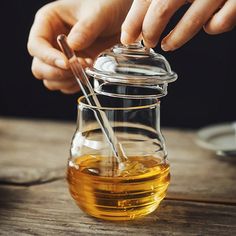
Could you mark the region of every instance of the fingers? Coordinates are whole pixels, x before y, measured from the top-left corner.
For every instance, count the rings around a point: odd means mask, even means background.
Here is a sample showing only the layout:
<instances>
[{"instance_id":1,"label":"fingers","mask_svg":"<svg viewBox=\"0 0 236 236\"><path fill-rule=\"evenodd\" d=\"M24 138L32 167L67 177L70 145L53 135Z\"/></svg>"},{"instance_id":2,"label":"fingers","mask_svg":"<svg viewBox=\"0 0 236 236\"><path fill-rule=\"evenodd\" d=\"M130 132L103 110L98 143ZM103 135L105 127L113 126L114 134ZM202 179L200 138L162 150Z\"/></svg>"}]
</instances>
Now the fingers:
<instances>
[{"instance_id":1,"label":"fingers","mask_svg":"<svg viewBox=\"0 0 236 236\"><path fill-rule=\"evenodd\" d=\"M27 48L32 57L36 57L48 64L54 66L56 66L63 69L67 69L68 67L67 61L62 52L61 52L53 47L52 43L56 40L53 38L57 36L54 35L54 29L52 29L51 23L53 19L54 24L54 28L57 23L58 19L53 15L53 10L48 7L43 7L45 8L40 9L36 15L35 20L31 29L29 36Z\"/></svg>"},{"instance_id":2,"label":"fingers","mask_svg":"<svg viewBox=\"0 0 236 236\"><path fill-rule=\"evenodd\" d=\"M162 49L165 51L171 51L176 49L180 47L194 36L202 27L214 13L225 0L213 0L209 1L195 0L177 25L174 29L174 30L169 33L162 41Z\"/></svg>"},{"instance_id":3,"label":"fingers","mask_svg":"<svg viewBox=\"0 0 236 236\"><path fill-rule=\"evenodd\" d=\"M217 34L221 33L226 32L234 28L236 24L236 1L234 0L228 0L219 11L215 14L213 16L209 21L204 27L204 30L209 34Z\"/></svg>"},{"instance_id":4,"label":"fingers","mask_svg":"<svg viewBox=\"0 0 236 236\"><path fill-rule=\"evenodd\" d=\"M107 39L102 38L102 37L97 39L96 42L95 42L89 46L89 50L87 50L77 51L76 54L78 57L84 57L87 64L86 66L88 66L92 65L93 62L92 59L95 59L98 55L100 53L106 49L109 48L119 42L120 35L119 33L113 36L107 37L105 38ZM89 58L91 59L88 59Z\"/></svg>"},{"instance_id":5,"label":"fingers","mask_svg":"<svg viewBox=\"0 0 236 236\"><path fill-rule=\"evenodd\" d=\"M56 49L56 43L57 31L65 33L68 31L62 23L60 17L55 13L53 3L40 9L36 15L35 20L31 29L28 42L28 48L29 52L33 57L32 67L32 71L35 77L39 79L43 80L43 84L50 90L60 90L65 93L74 93L80 90L79 86L69 70L69 66L67 60L62 52Z\"/></svg>"},{"instance_id":6,"label":"fingers","mask_svg":"<svg viewBox=\"0 0 236 236\"><path fill-rule=\"evenodd\" d=\"M63 90L64 93L73 93L79 91L80 89L70 70L65 70L54 67L47 64L46 64L37 58L33 59L32 67L32 71L35 77L41 80L43 80L44 85L50 90Z\"/></svg>"},{"instance_id":7,"label":"fingers","mask_svg":"<svg viewBox=\"0 0 236 236\"><path fill-rule=\"evenodd\" d=\"M152 0L134 0L134 1L131 7L123 24L122 25L121 42L124 44L129 44L135 41L139 36L142 30L142 24L146 13L150 5L151 1Z\"/></svg>"},{"instance_id":8,"label":"fingers","mask_svg":"<svg viewBox=\"0 0 236 236\"><path fill-rule=\"evenodd\" d=\"M186 0L153 0L145 16L142 28L142 34L144 42L144 44L148 47L155 47L158 42L161 35L164 29L172 16L181 6L185 4Z\"/></svg>"},{"instance_id":9,"label":"fingers","mask_svg":"<svg viewBox=\"0 0 236 236\"><path fill-rule=\"evenodd\" d=\"M68 94L72 94L76 92L80 91L80 87L79 86L76 82L72 83L69 83L69 82L62 85L63 84L58 81L55 81L43 80L44 86L48 88L48 89L53 91L58 90L62 91L64 93Z\"/></svg>"},{"instance_id":10,"label":"fingers","mask_svg":"<svg viewBox=\"0 0 236 236\"><path fill-rule=\"evenodd\" d=\"M72 77L72 74L70 70L65 70L54 67L45 63L39 59L38 58L34 58L32 64L32 72L35 77L39 79L58 80L64 80Z\"/></svg>"},{"instance_id":11,"label":"fingers","mask_svg":"<svg viewBox=\"0 0 236 236\"><path fill-rule=\"evenodd\" d=\"M105 26L104 22L101 20L99 20L99 15L93 14L94 15L88 14L90 15L85 18L83 18L78 21L73 27L70 32L68 36L68 42L72 49L77 50L82 50L86 48L92 44L103 30L104 30Z\"/></svg>"},{"instance_id":12,"label":"fingers","mask_svg":"<svg viewBox=\"0 0 236 236\"><path fill-rule=\"evenodd\" d=\"M35 37L31 42L31 38L29 41L28 48L29 53L30 51L30 55L38 58L43 61L47 64L52 65L50 66L55 66L62 69L68 69L68 64L67 60L63 54L59 51L54 48L45 40L41 38L37 38Z\"/></svg>"}]
</instances>

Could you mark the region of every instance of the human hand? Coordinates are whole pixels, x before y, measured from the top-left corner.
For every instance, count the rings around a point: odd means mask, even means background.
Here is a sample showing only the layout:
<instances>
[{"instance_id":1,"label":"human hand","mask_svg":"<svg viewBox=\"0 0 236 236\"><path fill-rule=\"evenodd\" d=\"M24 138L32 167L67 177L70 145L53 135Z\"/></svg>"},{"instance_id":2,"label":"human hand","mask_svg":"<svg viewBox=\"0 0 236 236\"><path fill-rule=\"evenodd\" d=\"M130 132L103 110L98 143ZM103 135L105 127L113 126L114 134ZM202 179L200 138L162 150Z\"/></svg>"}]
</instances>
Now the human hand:
<instances>
[{"instance_id":1,"label":"human hand","mask_svg":"<svg viewBox=\"0 0 236 236\"><path fill-rule=\"evenodd\" d=\"M65 93L75 93L80 89L76 81L71 74L67 60L59 49L56 39L59 34L64 34L68 35L68 44L78 53L78 59L83 66L87 66L91 64L93 59L103 50L119 42L121 25L124 20L133 0L86 0L59 0L46 5L37 12L33 25L30 32L28 43L28 50L33 57L32 67L32 71L35 77L43 81L44 85L51 90L59 90Z\"/></svg>"},{"instance_id":2,"label":"human hand","mask_svg":"<svg viewBox=\"0 0 236 236\"><path fill-rule=\"evenodd\" d=\"M190 1L182 0L134 0L133 4L122 26L121 42L124 44L128 44L134 42L141 33L145 44L148 47L155 47L158 42L163 31L170 19L177 10L187 2L191 2L192 4L182 18L175 27L161 42L161 46L164 51L172 51L182 46L188 41L203 27L208 34L219 34L230 30L234 28L236 24L236 0L194 0Z\"/></svg>"}]
</instances>

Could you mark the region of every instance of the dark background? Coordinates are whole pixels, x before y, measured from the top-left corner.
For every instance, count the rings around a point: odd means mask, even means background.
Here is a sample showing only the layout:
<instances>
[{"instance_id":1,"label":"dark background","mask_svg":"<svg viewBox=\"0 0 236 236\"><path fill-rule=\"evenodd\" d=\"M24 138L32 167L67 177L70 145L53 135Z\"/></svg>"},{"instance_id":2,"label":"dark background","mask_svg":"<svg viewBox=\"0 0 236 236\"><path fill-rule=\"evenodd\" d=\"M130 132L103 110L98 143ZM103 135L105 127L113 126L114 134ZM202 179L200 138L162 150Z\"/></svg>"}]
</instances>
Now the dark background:
<instances>
[{"instance_id":1,"label":"dark background","mask_svg":"<svg viewBox=\"0 0 236 236\"><path fill-rule=\"evenodd\" d=\"M171 64L173 70L178 73L179 79L174 83L169 86L169 92L168 96L162 99L161 118L161 122L162 126L170 126L190 128L198 128L209 124L232 121L236 119L236 108L235 104L236 100L236 77L235 73L236 63L235 57L236 51L236 29L230 32L216 36L210 36L202 31L192 40L183 47L175 52L168 53L162 52L158 46L156 50L165 56ZM1 69L0 87L1 91L0 96L0 116L36 118L64 120L76 120L76 101L79 94L73 95L65 95L59 92L53 92L46 89L41 82L33 78L31 71L31 58L28 54L26 47L28 34L35 14L38 9L49 1L35 0L15 0L9 1L5 0L1 2ZM166 30L165 34L171 29L186 9L186 7L179 11L173 18Z\"/></svg>"}]
</instances>

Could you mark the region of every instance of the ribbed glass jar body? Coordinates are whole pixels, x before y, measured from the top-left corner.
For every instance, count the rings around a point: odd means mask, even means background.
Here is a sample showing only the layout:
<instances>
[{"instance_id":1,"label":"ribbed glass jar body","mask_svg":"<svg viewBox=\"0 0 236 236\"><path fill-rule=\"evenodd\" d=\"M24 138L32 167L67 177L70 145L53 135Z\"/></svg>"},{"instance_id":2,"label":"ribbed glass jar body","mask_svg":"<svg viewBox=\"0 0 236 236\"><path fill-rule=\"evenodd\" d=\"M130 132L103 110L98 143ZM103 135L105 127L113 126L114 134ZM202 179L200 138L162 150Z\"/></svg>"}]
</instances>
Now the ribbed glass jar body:
<instances>
[{"instance_id":1,"label":"ribbed glass jar body","mask_svg":"<svg viewBox=\"0 0 236 236\"><path fill-rule=\"evenodd\" d=\"M119 98L101 95L96 95L102 107L95 107L88 105L84 97L80 98L78 102L78 111L77 128L72 140L70 156L68 163L67 177L70 193L80 208L88 214L99 218L111 220L128 220L144 216L154 211L165 196L168 185L170 180L169 167L164 139L160 130L160 102L156 99L141 99ZM102 113L107 117L117 139L122 147L127 159L124 163L119 163L112 150L96 118L97 113Z\"/></svg>"}]
</instances>

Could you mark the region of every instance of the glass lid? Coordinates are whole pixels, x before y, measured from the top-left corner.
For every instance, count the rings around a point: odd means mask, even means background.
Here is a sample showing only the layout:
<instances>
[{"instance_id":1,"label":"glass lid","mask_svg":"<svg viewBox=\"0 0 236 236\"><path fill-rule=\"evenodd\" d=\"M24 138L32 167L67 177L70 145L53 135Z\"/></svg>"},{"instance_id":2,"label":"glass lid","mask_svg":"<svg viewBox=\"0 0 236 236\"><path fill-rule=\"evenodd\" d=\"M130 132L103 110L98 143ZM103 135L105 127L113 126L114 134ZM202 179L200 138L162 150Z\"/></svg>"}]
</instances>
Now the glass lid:
<instances>
[{"instance_id":1,"label":"glass lid","mask_svg":"<svg viewBox=\"0 0 236 236\"><path fill-rule=\"evenodd\" d=\"M171 67L165 57L157 53L152 49L147 48L142 45L141 41L127 46L119 44L101 53L95 61L92 67L86 69L87 74L91 76L96 80L95 85L95 90L100 93L109 93L126 96L134 96L136 92L135 88L145 88L149 87L151 90L147 92L147 88L145 91L143 96L151 95L155 96L159 95L162 96L166 95L167 84L176 80L177 78L177 74L171 70ZM119 88L114 90L114 86L119 86ZM121 89L123 85L125 87L122 89ZM138 92L143 91L139 89ZM109 90L113 87L112 91Z\"/></svg>"}]
</instances>

